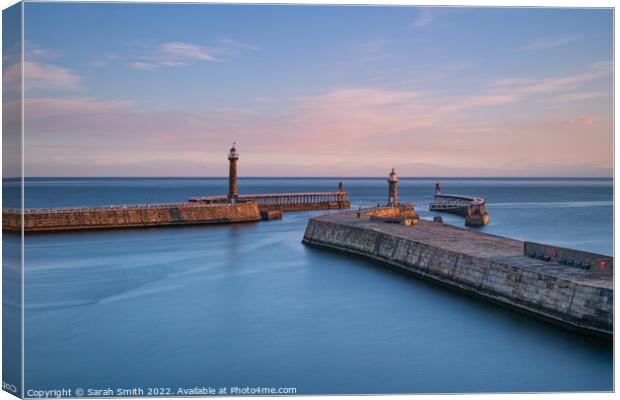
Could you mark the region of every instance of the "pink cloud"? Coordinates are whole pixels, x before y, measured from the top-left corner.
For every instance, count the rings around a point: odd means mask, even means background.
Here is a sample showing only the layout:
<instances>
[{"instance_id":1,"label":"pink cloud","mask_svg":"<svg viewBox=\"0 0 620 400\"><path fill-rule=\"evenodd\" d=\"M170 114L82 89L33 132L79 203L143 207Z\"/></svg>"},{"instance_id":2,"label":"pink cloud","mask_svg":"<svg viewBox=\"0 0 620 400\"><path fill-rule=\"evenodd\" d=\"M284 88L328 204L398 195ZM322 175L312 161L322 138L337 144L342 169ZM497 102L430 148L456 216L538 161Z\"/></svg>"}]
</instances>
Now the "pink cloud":
<instances>
[{"instance_id":1,"label":"pink cloud","mask_svg":"<svg viewBox=\"0 0 620 400\"><path fill-rule=\"evenodd\" d=\"M580 36L576 34L566 34L561 36L547 37L539 38L531 41L525 48L529 50L540 49L546 49L561 46L573 42L579 38Z\"/></svg>"},{"instance_id":2,"label":"pink cloud","mask_svg":"<svg viewBox=\"0 0 620 400\"><path fill-rule=\"evenodd\" d=\"M133 68L139 70L148 71L152 71L156 69L157 69L157 65L149 63L139 62L135 62L128 64Z\"/></svg>"},{"instance_id":3,"label":"pink cloud","mask_svg":"<svg viewBox=\"0 0 620 400\"><path fill-rule=\"evenodd\" d=\"M559 77L544 79L532 82L528 79L503 79L496 82L497 91L504 94L517 97L522 97L528 95L537 94L554 93L563 91L572 90L584 83L609 76L612 72L612 62L599 62L590 65L582 71L575 74L567 75Z\"/></svg>"},{"instance_id":4,"label":"pink cloud","mask_svg":"<svg viewBox=\"0 0 620 400\"><path fill-rule=\"evenodd\" d=\"M192 111L147 108L127 101L104 101L88 98L44 99L27 99L25 103L28 152L41 172L44 164L64 166L84 164L102 171L120 171L123 165L142 171L152 170L155 176L161 169L156 165L176 165L174 176L212 167L225 174L218 160L232 141L237 141L244 150L244 167L249 175L263 175L288 165L290 175L312 175L324 171L351 171L350 175L369 174L372 168L384 165L410 165L403 172L412 175L423 165L444 167L436 170L477 172L509 171L514 164L525 170L549 164L572 165L578 160L595 168L607 168L612 164L610 116L589 114L575 119L538 120L532 116L523 117L518 113L510 113L514 120L498 118L491 110L507 107L530 96L532 92L509 91L468 96L448 97L413 91L370 88L346 88L290 99L259 99L248 106L203 109Z\"/></svg>"},{"instance_id":5,"label":"pink cloud","mask_svg":"<svg viewBox=\"0 0 620 400\"><path fill-rule=\"evenodd\" d=\"M40 121L52 117L68 117L72 115L78 116L83 115L95 115L98 113L110 112L115 113L126 109L133 103L126 101L102 101L91 98L26 98L24 107L25 117L34 121Z\"/></svg>"},{"instance_id":6,"label":"pink cloud","mask_svg":"<svg viewBox=\"0 0 620 400\"><path fill-rule=\"evenodd\" d=\"M596 125L598 122L598 117L590 115L591 116L584 116L578 117L568 123L571 125L580 126L582 127Z\"/></svg>"},{"instance_id":7,"label":"pink cloud","mask_svg":"<svg viewBox=\"0 0 620 400\"><path fill-rule=\"evenodd\" d=\"M72 90L78 88L80 84L81 78L69 70L49 64L42 64L28 61L24 63L24 71L26 90L30 88L44 88L67 89Z\"/></svg>"},{"instance_id":8,"label":"pink cloud","mask_svg":"<svg viewBox=\"0 0 620 400\"><path fill-rule=\"evenodd\" d=\"M522 78L504 78L502 79L496 80L493 84L494 86L499 87L511 86L528 84L533 82L533 80L532 79Z\"/></svg>"},{"instance_id":9,"label":"pink cloud","mask_svg":"<svg viewBox=\"0 0 620 400\"><path fill-rule=\"evenodd\" d=\"M58 54L52 51L47 49L38 48L34 48L28 51L29 55L29 56L33 58L38 58L40 59L45 58L49 59L50 58L57 58Z\"/></svg>"},{"instance_id":10,"label":"pink cloud","mask_svg":"<svg viewBox=\"0 0 620 400\"><path fill-rule=\"evenodd\" d=\"M19 87L22 77L22 67L25 85L25 90L46 89L74 90L80 87L81 78L69 70L57 66L29 61L22 63L16 63L9 66L3 73L3 84L10 88Z\"/></svg>"},{"instance_id":11,"label":"pink cloud","mask_svg":"<svg viewBox=\"0 0 620 400\"><path fill-rule=\"evenodd\" d=\"M139 57L138 61L128 63L132 68L151 71L161 66L166 67L183 67L188 66L197 61L202 62L224 61L226 57L233 56L247 50L258 50L256 46L240 42L233 39L222 39L209 46L175 41L163 43L151 49L150 54L143 55Z\"/></svg>"},{"instance_id":12,"label":"pink cloud","mask_svg":"<svg viewBox=\"0 0 620 400\"><path fill-rule=\"evenodd\" d=\"M610 96L610 93L602 91L588 91L584 92L580 92L570 93L563 95L558 98L561 101L578 101L590 99L603 97Z\"/></svg>"},{"instance_id":13,"label":"pink cloud","mask_svg":"<svg viewBox=\"0 0 620 400\"><path fill-rule=\"evenodd\" d=\"M160 46L160 52L164 57L168 57L173 60L181 60L194 59L206 61L210 61L215 60L210 51L203 47L198 45L179 42L168 42L170 43L165 43Z\"/></svg>"},{"instance_id":14,"label":"pink cloud","mask_svg":"<svg viewBox=\"0 0 620 400\"><path fill-rule=\"evenodd\" d=\"M186 66L190 65L190 64L186 62L176 61L160 61L160 65L171 67L175 67Z\"/></svg>"}]
</instances>

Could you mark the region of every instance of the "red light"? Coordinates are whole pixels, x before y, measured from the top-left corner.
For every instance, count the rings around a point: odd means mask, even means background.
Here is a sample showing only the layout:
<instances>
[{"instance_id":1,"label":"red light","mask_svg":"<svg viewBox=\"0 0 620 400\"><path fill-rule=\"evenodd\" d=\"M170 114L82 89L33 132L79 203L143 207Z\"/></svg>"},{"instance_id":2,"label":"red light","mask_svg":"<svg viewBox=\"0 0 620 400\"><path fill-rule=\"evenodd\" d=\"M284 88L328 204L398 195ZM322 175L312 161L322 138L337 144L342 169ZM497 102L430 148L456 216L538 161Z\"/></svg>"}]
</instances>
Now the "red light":
<instances>
[{"instance_id":1,"label":"red light","mask_svg":"<svg viewBox=\"0 0 620 400\"><path fill-rule=\"evenodd\" d=\"M607 265L605 261L601 261L599 264L600 269L607 269Z\"/></svg>"}]
</instances>

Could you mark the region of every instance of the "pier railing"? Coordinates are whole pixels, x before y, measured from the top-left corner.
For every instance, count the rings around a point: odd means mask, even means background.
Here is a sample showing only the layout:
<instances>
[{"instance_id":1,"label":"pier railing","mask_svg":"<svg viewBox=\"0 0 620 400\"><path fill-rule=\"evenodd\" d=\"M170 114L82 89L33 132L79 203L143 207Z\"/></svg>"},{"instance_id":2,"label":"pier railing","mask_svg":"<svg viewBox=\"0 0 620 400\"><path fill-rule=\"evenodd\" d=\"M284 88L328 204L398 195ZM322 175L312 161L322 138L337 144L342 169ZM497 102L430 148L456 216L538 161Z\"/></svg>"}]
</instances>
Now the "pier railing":
<instances>
[{"instance_id":1,"label":"pier railing","mask_svg":"<svg viewBox=\"0 0 620 400\"><path fill-rule=\"evenodd\" d=\"M176 206L191 207L204 207L229 201L226 196L207 196L203 197L194 197L190 198L189 202L173 203L162 203L130 204L77 207L29 208L22 209L6 208L1 211L11 213L22 213L26 214L47 213L88 212L100 211L105 209L110 210L135 210L164 208L168 208ZM240 201L253 201L260 205L279 205L310 204L326 202L337 202L348 201L348 196L346 192L303 192L301 193L252 194L250 195L239 195L237 199Z\"/></svg>"},{"instance_id":2,"label":"pier railing","mask_svg":"<svg viewBox=\"0 0 620 400\"><path fill-rule=\"evenodd\" d=\"M255 201L259 206L284 205L297 205L323 203L340 202L348 201L348 196L346 192L302 192L298 193L286 193L264 194L256 194L240 195L236 198L240 201ZM206 196L202 197L194 197L190 198L190 202L199 203L220 203L228 200L226 196Z\"/></svg>"},{"instance_id":3,"label":"pier railing","mask_svg":"<svg viewBox=\"0 0 620 400\"><path fill-rule=\"evenodd\" d=\"M460 195L450 194L436 193L433 202L430 203L429 208L432 211L445 211L462 209L465 212L470 212L470 210L478 208L482 213L486 212L485 202L484 198Z\"/></svg>"},{"instance_id":4,"label":"pier railing","mask_svg":"<svg viewBox=\"0 0 620 400\"><path fill-rule=\"evenodd\" d=\"M3 213L12 213L17 214L22 212L27 215L29 214L52 213L61 213L80 212L84 213L91 212L99 212L103 210L127 210L162 209L168 209L172 207L199 207L214 206L216 204L183 202L181 203L164 203L142 204L128 204L103 206L81 207L65 207L43 208L37 208L15 209L11 208L3 209Z\"/></svg>"},{"instance_id":5,"label":"pier railing","mask_svg":"<svg viewBox=\"0 0 620 400\"><path fill-rule=\"evenodd\" d=\"M440 208L459 207L463 207L473 205L480 205L485 203L484 199L480 197L475 197L460 195L449 194L435 193L434 200L431 204L435 207Z\"/></svg>"},{"instance_id":6,"label":"pier railing","mask_svg":"<svg viewBox=\"0 0 620 400\"><path fill-rule=\"evenodd\" d=\"M429 204L429 211L442 211L456 214L465 217L465 222L466 226L482 226L488 224L489 219L484 198L442 193L436 191L433 202Z\"/></svg>"}]
</instances>

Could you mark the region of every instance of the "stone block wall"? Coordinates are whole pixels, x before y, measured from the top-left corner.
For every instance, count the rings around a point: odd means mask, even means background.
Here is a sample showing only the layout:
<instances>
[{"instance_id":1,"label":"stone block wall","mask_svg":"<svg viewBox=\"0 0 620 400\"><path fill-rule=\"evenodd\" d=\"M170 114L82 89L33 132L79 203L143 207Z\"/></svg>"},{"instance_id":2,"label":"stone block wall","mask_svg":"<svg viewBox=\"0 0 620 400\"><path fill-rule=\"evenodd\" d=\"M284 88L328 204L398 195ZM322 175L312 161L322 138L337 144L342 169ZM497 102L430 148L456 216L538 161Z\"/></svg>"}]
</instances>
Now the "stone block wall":
<instances>
[{"instance_id":1,"label":"stone block wall","mask_svg":"<svg viewBox=\"0 0 620 400\"><path fill-rule=\"evenodd\" d=\"M256 203L247 202L235 204L200 204L180 203L161 206L119 206L62 210L38 210L34 212L26 212L24 216L24 232L37 232L70 230L105 229L180 225L251 222L260 220L260 213ZM20 211L3 210L3 230L14 231L20 231L19 219Z\"/></svg>"},{"instance_id":2,"label":"stone block wall","mask_svg":"<svg viewBox=\"0 0 620 400\"><path fill-rule=\"evenodd\" d=\"M22 214L19 210L15 211L3 211L2 220L3 226L3 230L17 232L21 232L21 224Z\"/></svg>"},{"instance_id":3,"label":"stone block wall","mask_svg":"<svg viewBox=\"0 0 620 400\"><path fill-rule=\"evenodd\" d=\"M282 211L280 210L261 210L260 212L262 220L265 221L277 220L282 219Z\"/></svg>"}]
</instances>

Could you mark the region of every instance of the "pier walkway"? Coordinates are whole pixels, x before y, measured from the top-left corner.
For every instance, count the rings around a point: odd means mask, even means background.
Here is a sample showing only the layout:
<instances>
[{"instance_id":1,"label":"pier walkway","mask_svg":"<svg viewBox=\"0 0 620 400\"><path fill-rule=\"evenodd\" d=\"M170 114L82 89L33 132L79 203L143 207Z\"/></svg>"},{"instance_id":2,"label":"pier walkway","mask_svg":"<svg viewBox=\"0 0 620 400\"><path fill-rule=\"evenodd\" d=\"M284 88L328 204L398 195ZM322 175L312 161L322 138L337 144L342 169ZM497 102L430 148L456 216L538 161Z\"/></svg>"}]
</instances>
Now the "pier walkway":
<instances>
[{"instance_id":1,"label":"pier walkway","mask_svg":"<svg viewBox=\"0 0 620 400\"><path fill-rule=\"evenodd\" d=\"M350 203L347 192L341 191L335 192L310 192L288 193L258 194L237 195L237 200L242 202L247 201L255 202L259 206L261 210L265 210L300 211L326 209L333 209L350 208ZM210 204L228 202L227 196L205 196L203 197L193 197L188 200L191 202L197 202Z\"/></svg>"}]
</instances>

